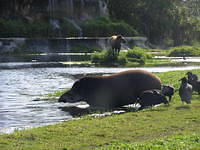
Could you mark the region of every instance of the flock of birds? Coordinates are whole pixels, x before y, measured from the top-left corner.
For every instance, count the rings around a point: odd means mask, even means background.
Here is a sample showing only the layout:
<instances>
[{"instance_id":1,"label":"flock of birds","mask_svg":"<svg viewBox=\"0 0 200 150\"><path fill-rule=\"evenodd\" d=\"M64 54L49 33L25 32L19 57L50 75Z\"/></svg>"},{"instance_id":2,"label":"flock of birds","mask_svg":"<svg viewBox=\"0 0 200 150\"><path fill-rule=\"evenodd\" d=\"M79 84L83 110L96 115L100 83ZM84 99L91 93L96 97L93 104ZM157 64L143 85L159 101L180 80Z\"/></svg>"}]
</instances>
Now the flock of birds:
<instances>
[{"instance_id":1,"label":"flock of birds","mask_svg":"<svg viewBox=\"0 0 200 150\"><path fill-rule=\"evenodd\" d=\"M144 91L140 96L140 103L142 107L139 109L142 109L146 107L151 106L162 103L167 104L171 101L171 99L174 94L175 90L173 86L169 85L163 85L161 90L154 90L156 89ZM192 73L193 72L187 72L186 74L187 76L180 79L181 83L179 88L178 90L180 98L182 102L187 104L191 104L191 101L193 92L198 92L199 95L200 93L200 80L197 75ZM167 101L166 97L170 97L169 98ZM150 101L148 100L151 99Z\"/></svg>"},{"instance_id":2,"label":"flock of birds","mask_svg":"<svg viewBox=\"0 0 200 150\"><path fill-rule=\"evenodd\" d=\"M187 72L187 77L188 78L184 77L180 79L181 83L179 90L179 95L181 99L181 100L184 104L185 101L188 105L189 104L191 103L192 95L193 91L198 92L199 95L200 93L200 80L199 80L197 75L192 73L193 72Z\"/></svg>"}]
</instances>

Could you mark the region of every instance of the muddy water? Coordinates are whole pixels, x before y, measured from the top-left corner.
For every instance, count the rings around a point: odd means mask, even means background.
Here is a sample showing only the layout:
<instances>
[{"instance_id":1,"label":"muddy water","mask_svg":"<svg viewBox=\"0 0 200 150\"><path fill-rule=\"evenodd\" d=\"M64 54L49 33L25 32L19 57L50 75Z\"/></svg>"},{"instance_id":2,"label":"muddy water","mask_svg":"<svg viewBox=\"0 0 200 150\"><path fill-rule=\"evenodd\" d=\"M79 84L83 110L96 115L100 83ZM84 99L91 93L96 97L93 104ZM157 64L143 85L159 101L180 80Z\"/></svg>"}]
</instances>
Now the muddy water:
<instances>
[{"instance_id":1,"label":"muddy water","mask_svg":"<svg viewBox=\"0 0 200 150\"><path fill-rule=\"evenodd\" d=\"M69 120L73 118L70 113L66 111L61 111L63 110L59 108L64 105L61 103L57 103L57 99L50 101L42 100L43 95L54 92L54 91L66 89L71 87L75 80L74 76L79 75L102 73L103 74L110 73L114 73L131 69L139 69L137 68L93 68L89 67L87 68L37 68L15 69L8 69L0 70L0 134L5 133L9 133L17 129L21 129L26 128L45 125L60 122L64 120ZM200 66L190 66L188 67L160 67L138 68L154 72L164 72L174 70L187 70L200 68ZM69 104L65 104L67 106Z\"/></svg>"}]
</instances>

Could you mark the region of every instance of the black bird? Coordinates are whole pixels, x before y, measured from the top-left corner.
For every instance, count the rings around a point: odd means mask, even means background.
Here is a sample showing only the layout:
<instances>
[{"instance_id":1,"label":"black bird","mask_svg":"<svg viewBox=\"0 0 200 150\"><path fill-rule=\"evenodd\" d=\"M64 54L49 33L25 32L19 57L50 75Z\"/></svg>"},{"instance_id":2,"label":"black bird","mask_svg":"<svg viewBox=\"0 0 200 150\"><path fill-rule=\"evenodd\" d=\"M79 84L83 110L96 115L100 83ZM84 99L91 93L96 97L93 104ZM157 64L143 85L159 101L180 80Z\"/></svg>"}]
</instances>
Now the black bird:
<instances>
[{"instance_id":1,"label":"black bird","mask_svg":"<svg viewBox=\"0 0 200 150\"><path fill-rule=\"evenodd\" d=\"M181 81L181 84L179 90L179 95L181 99L181 100L184 104L185 101L188 105L189 104L191 103L192 93L193 89L192 91L192 85L189 84L187 78L185 77L182 78L178 81Z\"/></svg>"},{"instance_id":2,"label":"black bird","mask_svg":"<svg viewBox=\"0 0 200 150\"><path fill-rule=\"evenodd\" d=\"M173 96L175 91L173 86L169 85L163 85L162 88L162 94L169 97L169 103L171 100L172 96Z\"/></svg>"},{"instance_id":3,"label":"black bird","mask_svg":"<svg viewBox=\"0 0 200 150\"><path fill-rule=\"evenodd\" d=\"M187 72L187 74L186 74L188 79L188 83L192 85L193 89L193 91L199 92L197 93L200 94L200 80L199 80L197 75L192 73L193 72Z\"/></svg>"}]
</instances>

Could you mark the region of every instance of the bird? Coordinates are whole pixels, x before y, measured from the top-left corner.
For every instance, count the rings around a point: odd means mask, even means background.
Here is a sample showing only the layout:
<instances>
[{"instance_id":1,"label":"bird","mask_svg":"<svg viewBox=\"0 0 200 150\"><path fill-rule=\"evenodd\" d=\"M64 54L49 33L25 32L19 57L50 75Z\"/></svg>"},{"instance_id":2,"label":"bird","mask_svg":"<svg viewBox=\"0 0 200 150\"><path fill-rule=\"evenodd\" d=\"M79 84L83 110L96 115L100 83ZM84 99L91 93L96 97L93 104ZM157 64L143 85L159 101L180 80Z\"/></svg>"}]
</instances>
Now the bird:
<instances>
[{"instance_id":1,"label":"bird","mask_svg":"<svg viewBox=\"0 0 200 150\"><path fill-rule=\"evenodd\" d=\"M163 85L162 88L161 93L162 91L162 94L169 97L169 103L171 100L172 96L173 96L175 91L173 86L169 85Z\"/></svg>"},{"instance_id":2,"label":"bird","mask_svg":"<svg viewBox=\"0 0 200 150\"><path fill-rule=\"evenodd\" d=\"M187 74L188 83L192 85L193 89L193 91L199 92L197 93L200 94L200 80L197 75L192 73L193 72L187 72L186 76Z\"/></svg>"},{"instance_id":3,"label":"bird","mask_svg":"<svg viewBox=\"0 0 200 150\"><path fill-rule=\"evenodd\" d=\"M179 95L181 99L181 100L183 103L183 105L185 101L188 105L189 104L191 103L192 94L193 88L192 90L192 85L189 84L187 78L185 77L182 78L178 81L181 81L181 84L179 90Z\"/></svg>"}]
</instances>

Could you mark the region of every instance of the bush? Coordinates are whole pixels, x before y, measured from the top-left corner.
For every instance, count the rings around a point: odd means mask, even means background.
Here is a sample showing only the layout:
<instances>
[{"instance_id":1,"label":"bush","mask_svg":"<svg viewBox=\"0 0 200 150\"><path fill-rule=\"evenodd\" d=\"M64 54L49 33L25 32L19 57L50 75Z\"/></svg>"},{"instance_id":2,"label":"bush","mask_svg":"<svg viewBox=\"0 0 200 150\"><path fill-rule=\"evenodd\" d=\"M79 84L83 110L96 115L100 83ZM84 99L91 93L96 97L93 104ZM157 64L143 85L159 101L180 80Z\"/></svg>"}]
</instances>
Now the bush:
<instances>
[{"instance_id":1,"label":"bush","mask_svg":"<svg viewBox=\"0 0 200 150\"><path fill-rule=\"evenodd\" d=\"M0 22L0 36L3 37L19 37L25 35L27 31L26 31L27 29L25 25L25 23L20 20L8 20L8 21L1 19Z\"/></svg>"},{"instance_id":2,"label":"bush","mask_svg":"<svg viewBox=\"0 0 200 150\"><path fill-rule=\"evenodd\" d=\"M128 60L128 61L133 62L137 62L141 64L145 64L146 59L151 59L152 57L152 56L144 52L142 48L136 47L136 48L129 50L128 51L126 55Z\"/></svg>"},{"instance_id":3,"label":"bush","mask_svg":"<svg viewBox=\"0 0 200 150\"><path fill-rule=\"evenodd\" d=\"M105 65L124 65L128 62L135 62L141 64L145 64L146 60L152 58L152 56L144 52L144 49L137 47L134 49L128 50L128 52L121 52L120 51L119 56L113 54L112 50L105 51L99 52L94 53L91 57L92 62L96 64Z\"/></svg>"},{"instance_id":4,"label":"bush","mask_svg":"<svg viewBox=\"0 0 200 150\"><path fill-rule=\"evenodd\" d=\"M119 55L117 58L117 63L120 65L125 65L127 63L127 59L126 56L122 55Z\"/></svg>"},{"instance_id":5,"label":"bush","mask_svg":"<svg viewBox=\"0 0 200 150\"><path fill-rule=\"evenodd\" d=\"M66 37L66 36L70 37L68 36L75 37L80 36L81 32L81 29L79 29L69 21L65 21L61 23L61 25L62 35Z\"/></svg>"},{"instance_id":6,"label":"bush","mask_svg":"<svg viewBox=\"0 0 200 150\"><path fill-rule=\"evenodd\" d=\"M121 21L122 22L117 22L113 21L108 18L104 17L99 17L99 18L87 20L83 22L81 26L83 31L83 35L86 36L90 36L94 37L101 36L109 36L115 34L121 34L125 36L133 36L137 35L136 29L135 31L131 26L126 23Z\"/></svg>"},{"instance_id":7,"label":"bush","mask_svg":"<svg viewBox=\"0 0 200 150\"><path fill-rule=\"evenodd\" d=\"M52 26L48 23L44 22L38 22L28 23L24 21L19 19L17 20L7 20L1 19L0 22L0 37L46 37L51 36L53 30Z\"/></svg>"},{"instance_id":8,"label":"bush","mask_svg":"<svg viewBox=\"0 0 200 150\"><path fill-rule=\"evenodd\" d=\"M31 24L27 24L29 23L25 24L25 25L27 29L27 31L25 35L23 36L28 37L50 37L54 36L53 33L53 29L52 25L46 22L39 22L37 21Z\"/></svg>"},{"instance_id":9,"label":"bush","mask_svg":"<svg viewBox=\"0 0 200 150\"><path fill-rule=\"evenodd\" d=\"M187 46L181 46L179 47L175 47L171 49L170 48L170 53L167 55L170 57L177 57L192 56L200 56L200 49L199 47Z\"/></svg>"},{"instance_id":10,"label":"bush","mask_svg":"<svg viewBox=\"0 0 200 150\"><path fill-rule=\"evenodd\" d=\"M119 56L115 55L112 54L114 53L110 50L107 51L97 52L92 55L91 58L92 62L96 64L105 65L125 65L127 62L127 60L125 56L121 54Z\"/></svg>"}]
</instances>

